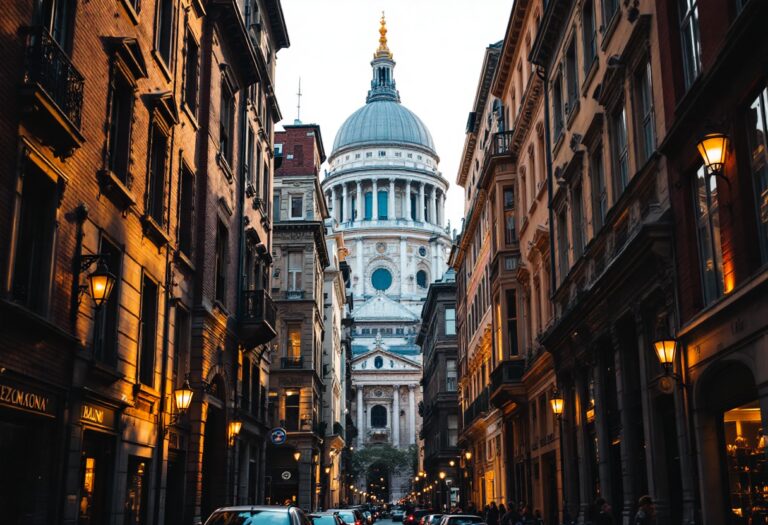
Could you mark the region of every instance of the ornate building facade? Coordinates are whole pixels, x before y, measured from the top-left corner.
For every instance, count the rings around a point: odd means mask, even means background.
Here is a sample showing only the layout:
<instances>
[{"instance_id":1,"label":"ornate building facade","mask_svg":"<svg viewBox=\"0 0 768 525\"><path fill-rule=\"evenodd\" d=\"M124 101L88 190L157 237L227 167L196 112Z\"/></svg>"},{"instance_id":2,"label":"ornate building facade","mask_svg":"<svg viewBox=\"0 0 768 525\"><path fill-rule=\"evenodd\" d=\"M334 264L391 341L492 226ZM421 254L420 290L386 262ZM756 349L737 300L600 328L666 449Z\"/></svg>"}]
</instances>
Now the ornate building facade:
<instances>
[{"instance_id":1,"label":"ornate building facade","mask_svg":"<svg viewBox=\"0 0 768 525\"><path fill-rule=\"evenodd\" d=\"M448 183L438 171L439 158L429 131L420 119L401 104L393 74L395 63L387 44L385 23L382 17L379 44L372 62L373 76L365 105L350 116L338 131L329 160L330 170L322 184L332 216L338 224L350 253L347 259L351 269L351 284L356 307L353 340L352 378L355 389L353 413L356 417L359 447L387 442L396 447L415 445L418 422L417 406L420 400L421 354L416 342L421 309L430 283L444 273L450 239L444 224L444 205ZM406 488L410 475L390 473L390 496L396 500Z\"/></svg>"}]
</instances>

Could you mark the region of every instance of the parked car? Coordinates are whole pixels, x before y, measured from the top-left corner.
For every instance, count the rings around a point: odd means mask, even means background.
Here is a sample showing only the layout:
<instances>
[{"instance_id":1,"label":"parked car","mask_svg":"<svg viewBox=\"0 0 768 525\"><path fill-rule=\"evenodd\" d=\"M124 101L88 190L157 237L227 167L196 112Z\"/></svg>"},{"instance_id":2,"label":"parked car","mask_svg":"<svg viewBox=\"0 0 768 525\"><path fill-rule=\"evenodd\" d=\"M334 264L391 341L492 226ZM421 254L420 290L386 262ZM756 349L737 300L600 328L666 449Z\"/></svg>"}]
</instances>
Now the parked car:
<instances>
[{"instance_id":1,"label":"parked car","mask_svg":"<svg viewBox=\"0 0 768 525\"><path fill-rule=\"evenodd\" d=\"M328 511L337 514L341 518L346 525L364 525L364 518L362 514L359 510L355 509L328 509Z\"/></svg>"},{"instance_id":2,"label":"parked car","mask_svg":"<svg viewBox=\"0 0 768 525\"><path fill-rule=\"evenodd\" d=\"M443 514L428 514L423 517L419 523L419 525L438 525L440 522Z\"/></svg>"},{"instance_id":3,"label":"parked car","mask_svg":"<svg viewBox=\"0 0 768 525\"><path fill-rule=\"evenodd\" d=\"M365 511L362 511L363 516L367 525L373 525L374 520L371 512L367 510L363 510Z\"/></svg>"},{"instance_id":4,"label":"parked car","mask_svg":"<svg viewBox=\"0 0 768 525\"><path fill-rule=\"evenodd\" d=\"M443 515L440 522L440 525L470 525L484 523L484 521L482 517L475 515Z\"/></svg>"},{"instance_id":5,"label":"parked car","mask_svg":"<svg viewBox=\"0 0 768 525\"><path fill-rule=\"evenodd\" d=\"M312 525L345 525L344 521L335 513L331 512L317 512L311 514L310 513L308 517L312 520Z\"/></svg>"},{"instance_id":6,"label":"parked car","mask_svg":"<svg viewBox=\"0 0 768 525\"><path fill-rule=\"evenodd\" d=\"M407 512L403 521L406 525L416 525L420 522L421 518L433 512L432 510L426 509L416 509L409 512Z\"/></svg>"},{"instance_id":7,"label":"parked car","mask_svg":"<svg viewBox=\"0 0 768 525\"><path fill-rule=\"evenodd\" d=\"M205 522L205 525L306 525L307 518L303 510L298 507L292 506L287 507L281 506L234 506L230 507L223 507L215 510Z\"/></svg>"},{"instance_id":8,"label":"parked car","mask_svg":"<svg viewBox=\"0 0 768 525\"><path fill-rule=\"evenodd\" d=\"M400 508L394 508L391 512L391 517L392 521L401 522L403 521L405 512L404 509Z\"/></svg>"}]
</instances>

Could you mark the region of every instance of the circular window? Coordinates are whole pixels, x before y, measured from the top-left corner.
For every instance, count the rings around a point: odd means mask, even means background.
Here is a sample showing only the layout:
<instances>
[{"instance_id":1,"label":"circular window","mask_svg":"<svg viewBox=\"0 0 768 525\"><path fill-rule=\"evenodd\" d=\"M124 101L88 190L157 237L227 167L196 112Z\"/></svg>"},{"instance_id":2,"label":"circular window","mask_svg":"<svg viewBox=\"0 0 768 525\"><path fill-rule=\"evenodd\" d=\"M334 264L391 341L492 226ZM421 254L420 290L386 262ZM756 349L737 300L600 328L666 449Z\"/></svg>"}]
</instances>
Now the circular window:
<instances>
[{"instance_id":1,"label":"circular window","mask_svg":"<svg viewBox=\"0 0 768 525\"><path fill-rule=\"evenodd\" d=\"M425 271L421 270L417 272L416 277L417 285L421 288L426 288L427 286L427 275Z\"/></svg>"},{"instance_id":2,"label":"circular window","mask_svg":"<svg viewBox=\"0 0 768 525\"><path fill-rule=\"evenodd\" d=\"M420 246L418 252L420 256L425 257L427 253L427 252L426 248L422 246L421 248Z\"/></svg>"},{"instance_id":3,"label":"circular window","mask_svg":"<svg viewBox=\"0 0 768 525\"><path fill-rule=\"evenodd\" d=\"M377 356L374 361L374 364L375 368L379 369L383 367L383 359L381 356Z\"/></svg>"},{"instance_id":4,"label":"circular window","mask_svg":"<svg viewBox=\"0 0 768 525\"><path fill-rule=\"evenodd\" d=\"M377 290L383 291L388 289L392 283L392 275L388 270L383 268L379 268L373 272L371 279L373 287Z\"/></svg>"}]
</instances>

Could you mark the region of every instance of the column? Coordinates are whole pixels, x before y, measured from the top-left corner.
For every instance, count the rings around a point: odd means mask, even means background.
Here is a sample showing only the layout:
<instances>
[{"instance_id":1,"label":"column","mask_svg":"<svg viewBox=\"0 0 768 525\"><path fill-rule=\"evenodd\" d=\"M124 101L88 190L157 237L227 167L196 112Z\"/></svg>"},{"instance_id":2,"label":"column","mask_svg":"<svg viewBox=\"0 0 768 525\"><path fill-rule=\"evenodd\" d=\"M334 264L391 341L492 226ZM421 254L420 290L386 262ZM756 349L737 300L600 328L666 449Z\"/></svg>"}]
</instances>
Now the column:
<instances>
[{"instance_id":1,"label":"column","mask_svg":"<svg viewBox=\"0 0 768 525\"><path fill-rule=\"evenodd\" d=\"M378 220L378 193L377 180L375 177L372 181L372 220Z\"/></svg>"},{"instance_id":2,"label":"column","mask_svg":"<svg viewBox=\"0 0 768 525\"><path fill-rule=\"evenodd\" d=\"M442 228L445 226L444 209L445 192L441 191L437 205L437 225Z\"/></svg>"},{"instance_id":3,"label":"column","mask_svg":"<svg viewBox=\"0 0 768 525\"><path fill-rule=\"evenodd\" d=\"M429 203L430 216L429 219L432 224L438 224L436 213L437 205L437 187L432 185L432 189L430 194Z\"/></svg>"},{"instance_id":4,"label":"column","mask_svg":"<svg viewBox=\"0 0 768 525\"><path fill-rule=\"evenodd\" d=\"M403 200L403 218L409 220L413 220L411 213L410 199L411 197L411 182L409 178L406 181Z\"/></svg>"},{"instance_id":5,"label":"column","mask_svg":"<svg viewBox=\"0 0 768 525\"><path fill-rule=\"evenodd\" d=\"M436 241L430 242L431 276L431 280L435 280L439 278L438 271L438 266L437 257L438 259L437 250L437 246ZM429 287L429 281L426 286Z\"/></svg>"},{"instance_id":6,"label":"column","mask_svg":"<svg viewBox=\"0 0 768 525\"><path fill-rule=\"evenodd\" d=\"M356 221L362 221L364 216L364 202L362 188L362 184L359 180L356 182L357 196L356 202L357 210L357 216Z\"/></svg>"},{"instance_id":7,"label":"column","mask_svg":"<svg viewBox=\"0 0 768 525\"><path fill-rule=\"evenodd\" d=\"M415 442L417 432L415 414L416 410L415 403L415 385L409 385L408 396L409 394L409 416L408 414L409 422L409 444L413 445Z\"/></svg>"},{"instance_id":8,"label":"column","mask_svg":"<svg viewBox=\"0 0 768 525\"><path fill-rule=\"evenodd\" d=\"M395 179L391 178L389 181L388 207L388 220L395 220Z\"/></svg>"},{"instance_id":9,"label":"column","mask_svg":"<svg viewBox=\"0 0 768 525\"><path fill-rule=\"evenodd\" d=\"M624 432L620 445L622 474L623 510L616 509L616 517L623 516L623 521L628 523L632 520L634 508L638 497L636 484L638 463L632 460L644 452L638 445L639 435L635 432ZM622 427L626 429L634 428L631 414L627 408L631 401L628 394L626 381L627 375L624 369L624 354L625 350L616 325L612 325L610 329L611 343L617 351L615 362L614 372L616 377L617 401Z\"/></svg>"},{"instance_id":10,"label":"column","mask_svg":"<svg viewBox=\"0 0 768 525\"><path fill-rule=\"evenodd\" d=\"M339 204L340 194L339 190L338 185L333 187L333 216L337 221L341 222L342 219L341 214L341 207Z\"/></svg>"},{"instance_id":11,"label":"column","mask_svg":"<svg viewBox=\"0 0 768 525\"><path fill-rule=\"evenodd\" d=\"M357 424L358 436L357 443L358 449L362 447L364 440L363 438L364 434L364 423L363 400L363 386L359 385L357 387Z\"/></svg>"},{"instance_id":12,"label":"column","mask_svg":"<svg viewBox=\"0 0 768 525\"><path fill-rule=\"evenodd\" d=\"M358 288L357 293L361 298L364 294L365 282L363 264L363 242L362 238L356 239L355 257L356 269L356 273L358 280Z\"/></svg>"},{"instance_id":13,"label":"column","mask_svg":"<svg viewBox=\"0 0 768 525\"><path fill-rule=\"evenodd\" d=\"M416 208L417 218L416 220L423 222L424 220L425 198L425 183L420 181L419 186L419 196Z\"/></svg>"},{"instance_id":14,"label":"column","mask_svg":"<svg viewBox=\"0 0 768 525\"><path fill-rule=\"evenodd\" d=\"M407 255L406 251L407 247L405 237L401 237L400 240L400 296L402 297L406 294L407 278L407 269L406 265L407 261Z\"/></svg>"},{"instance_id":15,"label":"column","mask_svg":"<svg viewBox=\"0 0 768 525\"><path fill-rule=\"evenodd\" d=\"M349 219L349 206L347 184L343 182L342 187L342 222L347 222Z\"/></svg>"},{"instance_id":16,"label":"column","mask_svg":"<svg viewBox=\"0 0 768 525\"><path fill-rule=\"evenodd\" d=\"M393 388L392 420L392 443L395 448L399 447L400 443L399 412L400 414L399 399L399 385L394 385Z\"/></svg>"},{"instance_id":17,"label":"column","mask_svg":"<svg viewBox=\"0 0 768 525\"><path fill-rule=\"evenodd\" d=\"M332 189L330 189L325 192L326 202L327 207L328 205L329 210L333 208L333 194Z\"/></svg>"}]
</instances>

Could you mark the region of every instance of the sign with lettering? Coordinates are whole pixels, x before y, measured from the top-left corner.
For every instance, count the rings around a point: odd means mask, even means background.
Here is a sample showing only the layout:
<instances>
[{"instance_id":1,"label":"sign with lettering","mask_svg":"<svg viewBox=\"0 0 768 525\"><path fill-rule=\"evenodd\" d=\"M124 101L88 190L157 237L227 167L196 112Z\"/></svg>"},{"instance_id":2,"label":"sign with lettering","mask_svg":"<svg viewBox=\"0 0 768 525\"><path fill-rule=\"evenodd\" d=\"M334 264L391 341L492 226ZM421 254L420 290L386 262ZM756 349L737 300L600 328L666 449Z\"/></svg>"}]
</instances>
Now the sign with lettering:
<instances>
[{"instance_id":1,"label":"sign with lettering","mask_svg":"<svg viewBox=\"0 0 768 525\"><path fill-rule=\"evenodd\" d=\"M52 417L56 417L56 400L48 394L42 392L28 387L10 384L4 381L0 383L0 404L15 409Z\"/></svg>"},{"instance_id":2,"label":"sign with lettering","mask_svg":"<svg viewBox=\"0 0 768 525\"><path fill-rule=\"evenodd\" d=\"M87 403L83 403L81 411L81 422L92 424L107 428L114 429L115 423L115 411L104 407Z\"/></svg>"}]
</instances>

